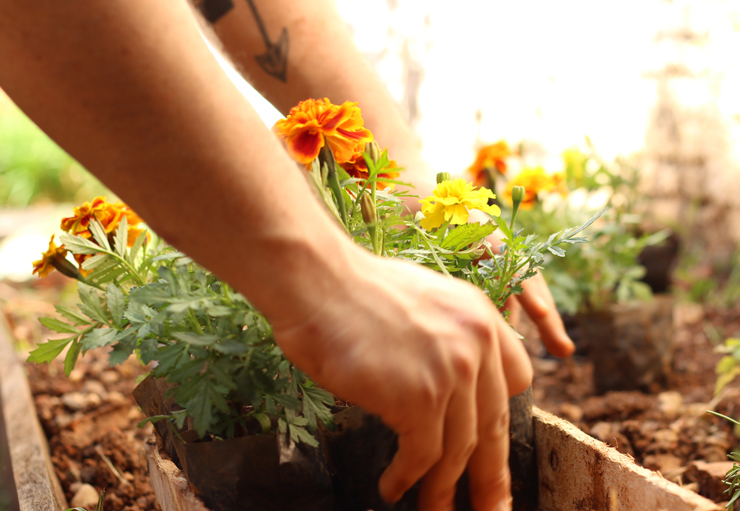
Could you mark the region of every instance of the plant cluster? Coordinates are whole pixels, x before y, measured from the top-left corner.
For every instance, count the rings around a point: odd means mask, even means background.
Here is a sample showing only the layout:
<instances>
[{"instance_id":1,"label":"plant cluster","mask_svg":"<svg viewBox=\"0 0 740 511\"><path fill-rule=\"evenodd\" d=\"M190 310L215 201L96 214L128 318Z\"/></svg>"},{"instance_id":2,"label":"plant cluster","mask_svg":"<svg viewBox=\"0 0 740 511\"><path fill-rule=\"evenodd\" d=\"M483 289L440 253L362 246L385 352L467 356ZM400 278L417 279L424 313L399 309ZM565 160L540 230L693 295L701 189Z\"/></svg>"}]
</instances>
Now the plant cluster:
<instances>
[{"instance_id":1,"label":"plant cluster","mask_svg":"<svg viewBox=\"0 0 740 511\"><path fill-rule=\"evenodd\" d=\"M468 170L471 174L506 181L503 206L505 218L511 214L511 190L516 186L524 186L527 191L521 206L529 211L518 220L525 231L542 235L581 223L587 218L588 211L607 206L608 210L590 230L591 243L573 248L567 258L547 256L543 262L546 277L558 309L569 314L604 309L609 303L650 299L652 295L649 287L641 281L645 274L645 269L638 261L638 257L645 247L660 243L668 236L667 231L649 234L639 232L642 217L634 212L640 208L641 197L638 192L639 170L620 158L611 164L600 159L589 140L589 153L573 148L563 151L563 169L554 173L548 173L541 167L525 167L513 177L507 177L507 165L492 158L487 168L474 165ZM502 141L482 149L477 160L482 160L481 153L492 154L491 147L499 148L497 155L511 159L516 154L499 150L505 143Z\"/></svg>"},{"instance_id":2,"label":"plant cluster","mask_svg":"<svg viewBox=\"0 0 740 511\"><path fill-rule=\"evenodd\" d=\"M151 374L175 384L168 393L182 409L166 417L153 417L148 420L169 419L181 428L189 418L199 435L223 438L277 430L289 434L293 440L315 445L314 431L320 423L332 427L330 408L336 401L283 356L268 321L244 296L142 227L140 219L123 204L111 204L101 197L74 210L74 216L62 221L61 247L54 244L34 266L40 275L55 268L79 280L80 303L76 308L55 306L62 319L44 318L42 324L67 336L44 343L31 353L29 360L39 363L52 361L66 349L65 370L69 375L81 351L109 347L111 366L122 362L135 353L143 364L152 364ZM356 103L334 105L325 100L306 100L297 106L274 128L322 203L355 242L380 256L406 259L477 285L499 309L512 294L521 293L521 282L533 276L544 260L544 252L564 256L563 246L587 241L577 235L592 222L549 235L544 241L515 229L516 211L527 191L515 188L513 214L508 222L501 218L499 208L488 204L494 193L442 174L433 195L422 200L422 211L413 218L404 215L403 200L413 196L397 180L399 169L365 129ZM468 223L471 208L486 212L492 221L484 223ZM496 248L486 238L498 229L501 236ZM65 257L69 252L75 257L78 268Z\"/></svg>"}]
</instances>

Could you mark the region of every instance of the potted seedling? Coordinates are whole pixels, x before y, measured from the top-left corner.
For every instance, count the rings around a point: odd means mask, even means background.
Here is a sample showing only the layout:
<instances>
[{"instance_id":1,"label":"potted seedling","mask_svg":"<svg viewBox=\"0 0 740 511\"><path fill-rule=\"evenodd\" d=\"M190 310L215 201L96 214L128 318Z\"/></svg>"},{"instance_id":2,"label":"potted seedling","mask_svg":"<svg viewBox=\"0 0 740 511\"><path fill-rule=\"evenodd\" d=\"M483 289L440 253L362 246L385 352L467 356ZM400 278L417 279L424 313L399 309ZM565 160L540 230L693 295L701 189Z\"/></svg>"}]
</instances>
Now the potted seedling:
<instances>
[{"instance_id":1,"label":"potted seedling","mask_svg":"<svg viewBox=\"0 0 740 511\"><path fill-rule=\"evenodd\" d=\"M377 495L378 478L394 454L396 435L377 418L344 405L285 358L275 342L269 322L244 296L146 229L139 218L127 206L99 198L74 210L74 215L62 221L61 247L52 242L34 270L42 276L55 269L79 280L80 304L75 308L56 306L63 319L43 318L44 325L68 336L42 344L28 358L37 363L52 361L66 349L65 370L69 375L81 351L109 347L111 365L121 363L133 354L153 369L134 394L154 425L167 452L178 463L211 511L243 509L391 509ZM405 259L477 285L499 309L539 269L545 252L563 256L562 247L587 241L579 235L593 220L539 240L516 229L516 208L527 191L515 189L514 214L505 222L497 206L487 205L494 193L441 173L434 194L421 200L423 210L412 218L404 214L403 199L411 193L400 187L399 170L364 127L356 104L333 105L327 100L308 100L298 105L275 128L321 202L354 241L379 256ZM291 137L318 127L310 134L320 137L311 153ZM471 209L485 211L491 220L484 223L466 223ZM416 509L413 489L392 509ZM499 229L502 248L496 252L486 238ZM461 482L457 509L467 509L465 485ZM528 459L516 462L535 468L530 438ZM514 427L520 432L527 428L525 419ZM514 504L519 509L532 508L529 502ZM78 266L66 258L71 252Z\"/></svg>"}]
</instances>

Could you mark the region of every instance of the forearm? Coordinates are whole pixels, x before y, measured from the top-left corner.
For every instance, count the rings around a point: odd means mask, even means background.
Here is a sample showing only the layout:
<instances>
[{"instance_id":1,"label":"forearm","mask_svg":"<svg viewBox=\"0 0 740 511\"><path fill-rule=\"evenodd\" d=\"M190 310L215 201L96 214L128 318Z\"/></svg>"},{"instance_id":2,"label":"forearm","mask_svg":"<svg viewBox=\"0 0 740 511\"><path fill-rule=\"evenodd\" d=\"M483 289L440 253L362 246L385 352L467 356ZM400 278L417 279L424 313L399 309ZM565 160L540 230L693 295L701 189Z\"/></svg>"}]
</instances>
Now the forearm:
<instances>
[{"instance_id":1,"label":"forearm","mask_svg":"<svg viewBox=\"0 0 740 511\"><path fill-rule=\"evenodd\" d=\"M0 1L0 86L53 138L139 212L158 233L241 290L269 316L276 316L282 307L302 309L303 289L309 287L320 300L322 280L312 278L332 272L331 258L342 260L349 243L313 198L304 178L238 91L232 86L202 41L190 10L183 1L153 2L142 0L120 0L64 2L49 0L22 2Z\"/></svg>"},{"instance_id":2,"label":"forearm","mask_svg":"<svg viewBox=\"0 0 740 511\"><path fill-rule=\"evenodd\" d=\"M244 72L255 87L284 114L303 99L328 97L335 105L347 101L359 102L366 125L373 133L381 148L388 147L390 157L407 170L400 179L413 183L419 196L424 197L430 194L434 186L434 173L420 157L421 142L405 121L398 107L366 59L356 47L344 20L339 16L333 0L317 0L309 2L296 2L288 0L234 0L233 7L214 22L213 28L232 60ZM267 53L269 43L275 46L275 58L268 62L258 57ZM418 210L418 202L409 202L410 206ZM283 38L287 38L287 44L279 45Z\"/></svg>"}]
</instances>

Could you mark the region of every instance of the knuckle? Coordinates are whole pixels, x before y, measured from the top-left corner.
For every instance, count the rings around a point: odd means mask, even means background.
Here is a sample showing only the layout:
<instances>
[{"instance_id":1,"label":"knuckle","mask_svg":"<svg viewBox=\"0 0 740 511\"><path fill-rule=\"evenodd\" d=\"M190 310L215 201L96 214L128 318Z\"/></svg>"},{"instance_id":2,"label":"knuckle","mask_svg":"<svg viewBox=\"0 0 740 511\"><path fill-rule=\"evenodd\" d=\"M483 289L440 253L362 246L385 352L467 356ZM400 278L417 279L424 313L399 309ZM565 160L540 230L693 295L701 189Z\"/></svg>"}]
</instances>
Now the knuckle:
<instances>
[{"instance_id":1,"label":"knuckle","mask_svg":"<svg viewBox=\"0 0 740 511\"><path fill-rule=\"evenodd\" d=\"M453 370L457 380L465 383L470 384L476 380L480 363L480 357L476 354L474 350L460 342L452 352L451 359Z\"/></svg>"},{"instance_id":2,"label":"knuckle","mask_svg":"<svg viewBox=\"0 0 740 511\"><path fill-rule=\"evenodd\" d=\"M471 478L470 484L471 496L474 500L473 505L475 509L484 509L492 507L494 498L504 494L508 494L511 483L511 477L508 469L503 469L491 474Z\"/></svg>"},{"instance_id":3,"label":"knuckle","mask_svg":"<svg viewBox=\"0 0 740 511\"><path fill-rule=\"evenodd\" d=\"M460 465L465 466L475 450L478 442L477 434L472 434L466 443L454 454L453 461L454 465Z\"/></svg>"},{"instance_id":4,"label":"knuckle","mask_svg":"<svg viewBox=\"0 0 740 511\"><path fill-rule=\"evenodd\" d=\"M510 417L508 406L506 410L501 410L497 415L493 417L479 429L479 435L480 441L489 442L494 442L501 441L502 438L508 438Z\"/></svg>"}]
</instances>

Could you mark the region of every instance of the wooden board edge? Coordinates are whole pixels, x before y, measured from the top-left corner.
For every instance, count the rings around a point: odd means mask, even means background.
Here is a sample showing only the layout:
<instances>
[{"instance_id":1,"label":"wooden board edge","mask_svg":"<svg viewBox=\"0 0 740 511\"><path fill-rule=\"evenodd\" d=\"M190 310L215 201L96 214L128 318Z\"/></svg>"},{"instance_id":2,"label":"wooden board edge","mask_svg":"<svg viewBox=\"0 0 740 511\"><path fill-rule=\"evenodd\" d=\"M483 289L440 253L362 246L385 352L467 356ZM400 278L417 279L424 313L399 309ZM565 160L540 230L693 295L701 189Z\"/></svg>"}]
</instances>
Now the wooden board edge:
<instances>
[{"instance_id":1,"label":"wooden board edge","mask_svg":"<svg viewBox=\"0 0 740 511\"><path fill-rule=\"evenodd\" d=\"M24 365L15 352L10 334L4 320L0 317L0 392L11 464L20 511L34 511L47 510L62 511L67 509L67 501L52 464L47 440L38 418Z\"/></svg>"},{"instance_id":2,"label":"wooden board edge","mask_svg":"<svg viewBox=\"0 0 740 511\"><path fill-rule=\"evenodd\" d=\"M170 460L162 458L158 443L147 443L146 452L150 476L150 482L153 488L162 511L209 511L202 502L192 492L183 472Z\"/></svg>"},{"instance_id":3,"label":"wooden board edge","mask_svg":"<svg viewBox=\"0 0 740 511\"><path fill-rule=\"evenodd\" d=\"M569 509L580 509L598 511L717 511L721 509L717 504L691 491L664 479L657 473L639 466L628 456L591 437L570 423L534 406L535 438L539 477L540 511L559 511Z\"/></svg>"}]
</instances>

